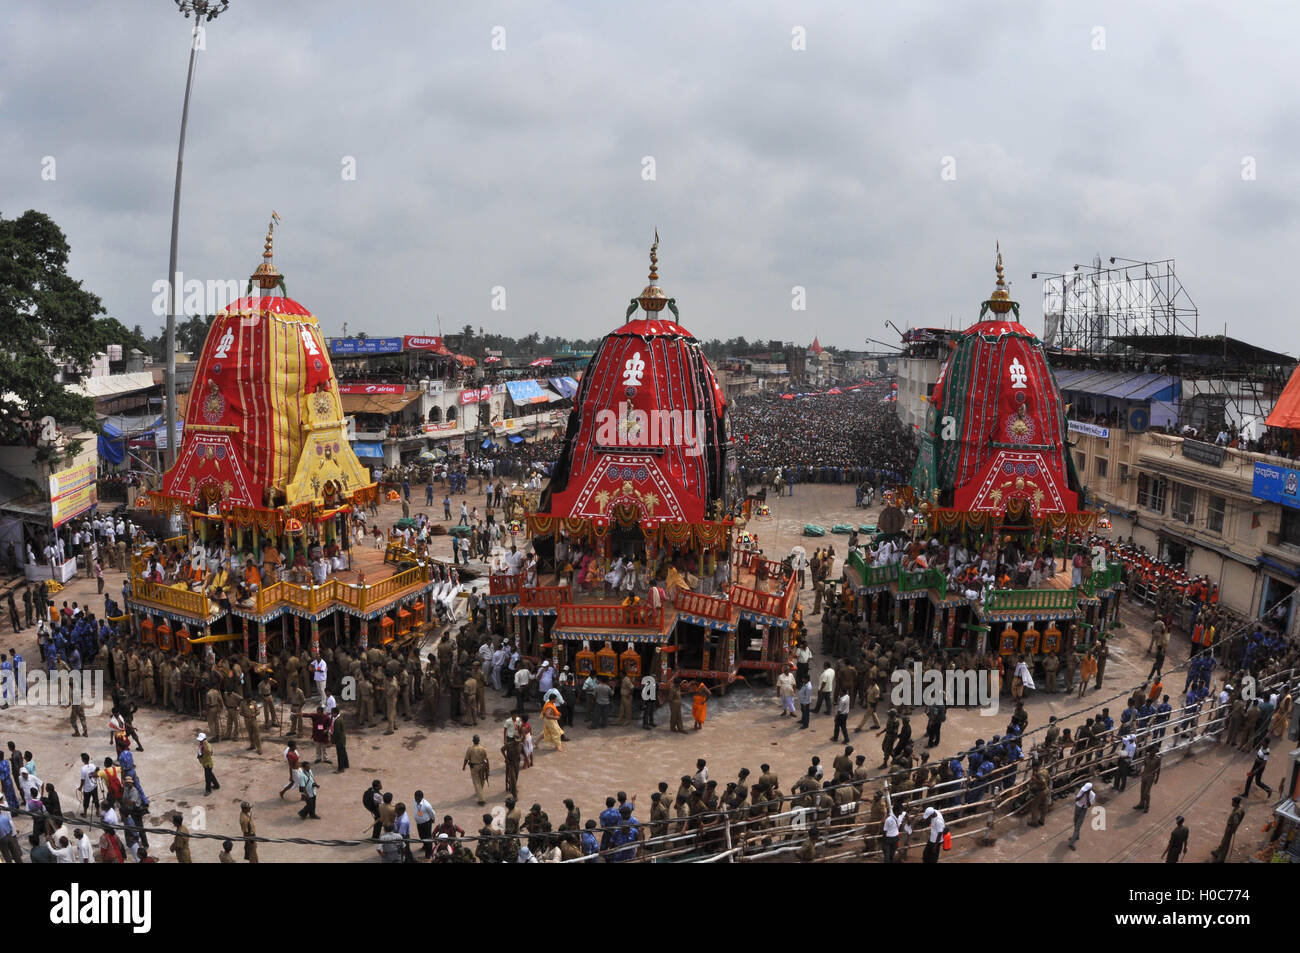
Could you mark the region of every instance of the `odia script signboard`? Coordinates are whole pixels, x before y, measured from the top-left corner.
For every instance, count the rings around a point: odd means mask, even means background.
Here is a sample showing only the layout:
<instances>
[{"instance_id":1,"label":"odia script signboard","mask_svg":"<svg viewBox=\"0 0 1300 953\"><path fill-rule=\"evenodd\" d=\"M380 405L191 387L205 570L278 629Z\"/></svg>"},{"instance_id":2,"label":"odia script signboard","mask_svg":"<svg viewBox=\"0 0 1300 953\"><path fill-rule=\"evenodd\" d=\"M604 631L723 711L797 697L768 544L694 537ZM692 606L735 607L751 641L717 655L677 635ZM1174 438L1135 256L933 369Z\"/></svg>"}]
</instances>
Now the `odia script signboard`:
<instances>
[{"instance_id":1,"label":"odia script signboard","mask_svg":"<svg viewBox=\"0 0 1300 953\"><path fill-rule=\"evenodd\" d=\"M52 520L52 525L57 528L76 516L90 509L97 504L96 483L97 461L53 473L49 479Z\"/></svg>"}]
</instances>

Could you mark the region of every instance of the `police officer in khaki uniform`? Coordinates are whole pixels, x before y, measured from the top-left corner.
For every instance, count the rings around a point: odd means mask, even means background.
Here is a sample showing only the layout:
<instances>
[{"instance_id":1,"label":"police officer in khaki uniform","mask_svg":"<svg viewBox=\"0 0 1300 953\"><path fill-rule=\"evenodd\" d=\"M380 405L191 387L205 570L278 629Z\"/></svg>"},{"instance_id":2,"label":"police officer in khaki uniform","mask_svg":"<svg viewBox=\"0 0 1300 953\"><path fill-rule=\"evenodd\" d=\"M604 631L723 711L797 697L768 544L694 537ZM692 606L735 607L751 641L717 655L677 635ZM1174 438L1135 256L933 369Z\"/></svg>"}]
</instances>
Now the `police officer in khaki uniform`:
<instances>
[{"instance_id":1,"label":"police officer in khaki uniform","mask_svg":"<svg viewBox=\"0 0 1300 953\"><path fill-rule=\"evenodd\" d=\"M1096 664L1095 689L1101 689L1109 652L1108 641L1104 636L1099 639L1099 644L1096 651Z\"/></svg>"},{"instance_id":2,"label":"police officer in khaki uniform","mask_svg":"<svg viewBox=\"0 0 1300 953\"><path fill-rule=\"evenodd\" d=\"M1045 674L1045 690L1049 693L1055 693L1057 689L1057 684L1058 674L1060 667L1060 659L1056 653L1049 653L1044 657L1043 666Z\"/></svg>"},{"instance_id":3,"label":"police officer in khaki uniform","mask_svg":"<svg viewBox=\"0 0 1300 953\"><path fill-rule=\"evenodd\" d=\"M157 663L157 686L160 697L160 703L163 708L170 708L172 695L170 681L170 676L174 666L169 658L163 657Z\"/></svg>"},{"instance_id":4,"label":"police officer in khaki uniform","mask_svg":"<svg viewBox=\"0 0 1300 953\"><path fill-rule=\"evenodd\" d=\"M668 704L670 719L670 732L685 732L682 725L681 706L682 695L680 685L677 681L673 681L670 686L668 700Z\"/></svg>"},{"instance_id":5,"label":"police officer in khaki uniform","mask_svg":"<svg viewBox=\"0 0 1300 953\"><path fill-rule=\"evenodd\" d=\"M633 682L625 672L619 684L620 694L619 706L620 712L615 724L622 725L629 723L631 719L632 705L632 698L634 690Z\"/></svg>"},{"instance_id":6,"label":"police officer in khaki uniform","mask_svg":"<svg viewBox=\"0 0 1300 953\"><path fill-rule=\"evenodd\" d=\"M128 655L126 663L128 675L128 689L131 695L138 696L140 691L140 661L138 656L133 649Z\"/></svg>"},{"instance_id":7,"label":"police officer in khaki uniform","mask_svg":"<svg viewBox=\"0 0 1300 953\"><path fill-rule=\"evenodd\" d=\"M263 674L258 686L258 694L264 717L263 726L269 730L274 726L274 712L275 706L273 692L275 681L272 675L268 672Z\"/></svg>"},{"instance_id":8,"label":"police officer in khaki uniform","mask_svg":"<svg viewBox=\"0 0 1300 953\"><path fill-rule=\"evenodd\" d=\"M470 770L476 798L479 805L486 804L485 789L489 776L488 752L480 743L480 738L476 733L472 740L472 744L466 751L463 763L462 770Z\"/></svg>"},{"instance_id":9,"label":"police officer in khaki uniform","mask_svg":"<svg viewBox=\"0 0 1300 953\"><path fill-rule=\"evenodd\" d=\"M234 690L228 690L223 697L223 701L226 713L226 738L237 741L239 737L239 730L238 726L241 697Z\"/></svg>"},{"instance_id":10,"label":"police officer in khaki uniform","mask_svg":"<svg viewBox=\"0 0 1300 953\"><path fill-rule=\"evenodd\" d=\"M501 749L505 770L505 787L508 793L518 798L518 778L521 761L521 746L519 740L513 737L507 737Z\"/></svg>"},{"instance_id":11,"label":"police officer in khaki uniform","mask_svg":"<svg viewBox=\"0 0 1300 953\"><path fill-rule=\"evenodd\" d=\"M119 645L112 650L111 656L113 664L114 683L119 686L127 684L127 664L125 652Z\"/></svg>"},{"instance_id":12,"label":"police officer in khaki uniform","mask_svg":"<svg viewBox=\"0 0 1300 953\"><path fill-rule=\"evenodd\" d=\"M297 669L290 669L290 676L291 687L288 696L288 700L291 710L291 721L289 733L289 737L296 737L302 732L302 714L306 699L305 693L296 682L295 674Z\"/></svg>"},{"instance_id":13,"label":"police officer in khaki uniform","mask_svg":"<svg viewBox=\"0 0 1300 953\"><path fill-rule=\"evenodd\" d=\"M467 714L470 726L476 726L478 722L477 715L478 682L472 675L464 681L462 688L462 711Z\"/></svg>"},{"instance_id":14,"label":"police officer in khaki uniform","mask_svg":"<svg viewBox=\"0 0 1300 953\"><path fill-rule=\"evenodd\" d=\"M175 854L177 862L185 864L192 863L189 843L190 831L183 823L183 815L179 812L175 812L172 817L175 830L174 838L168 850Z\"/></svg>"},{"instance_id":15,"label":"police officer in khaki uniform","mask_svg":"<svg viewBox=\"0 0 1300 953\"><path fill-rule=\"evenodd\" d=\"M1030 794L1030 814L1028 825L1032 827L1043 826L1049 805L1050 791L1050 783L1046 768L1041 762L1037 762L1034 766L1028 782L1028 787Z\"/></svg>"},{"instance_id":16,"label":"police officer in khaki uniform","mask_svg":"<svg viewBox=\"0 0 1300 953\"><path fill-rule=\"evenodd\" d=\"M397 702L399 687L396 678L388 677L384 687L384 697L386 709L387 723L386 735L394 733L397 728Z\"/></svg>"},{"instance_id":17,"label":"police officer in khaki uniform","mask_svg":"<svg viewBox=\"0 0 1300 953\"><path fill-rule=\"evenodd\" d=\"M213 742L220 741L220 713L223 707L222 698L216 686L209 688L205 696L205 707L208 729L208 736Z\"/></svg>"},{"instance_id":18,"label":"police officer in khaki uniform","mask_svg":"<svg viewBox=\"0 0 1300 953\"><path fill-rule=\"evenodd\" d=\"M477 685L477 697L478 717L481 719L486 718L486 677L481 664L476 663L474 667L474 675Z\"/></svg>"},{"instance_id":19,"label":"police officer in khaki uniform","mask_svg":"<svg viewBox=\"0 0 1300 953\"><path fill-rule=\"evenodd\" d=\"M1227 820L1223 836L1219 845L1212 853L1212 863L1224 863L1230 850L1233 838L1237 829L1244 818L1245 812L1241 805L1242 797L1234 796L1232 800L1233 809Z\"/></svg>"},{"instance_id":20,"label":"police officer in khaki uniform","mask_svg":"<svg viewBox=\"0 0 1300 953\"><path fill-rule=\"evenodd\" d=\"M241 812L239 820L242 835L247 838L256 837L256 827L251 815L252 808L250 802L244 801L241 804ZM244 859L250 863L258 863L257 842L253 840L245 840L244 845Z\"/></svg>"},{"instance_id":21,"label":"police officer in khaki uniform","mask_svg":"<svg viewBox=\"0 0 1300 953\"><path fill-rule=\"evenodd\" d=\"M374 705L372 685L363 670L357 678L357 689L359 709L358 720L360 727L372 727L374 720Z\"/></svg>"},{"instance_id":22,"label":"police officer in khaki uniform","mask_svg":"<svg viewBox=\"0 0 1300 953\"><path fill-rule=\"evenodd\" d=\"M900 726L900 721L896 709L891 708L888 714L881 746L884 758L879 767L884 768L888 766L890 756L893 750Z\"/></svg>"},{"instance_id":23,"label":"police officer in khaki uniform","mask_svg":"<svg viewBox=\"0 0 1300 953\"><path fill-rule=\"evenodd\" d=\"M1152 748L1147 753L1143 761L1140 783L1140 800L1134 809L1142 809L1146 814L1150 809L1150 796L1152 787L1158 782L1161 768L1161 758L1158 751Z\"/></svg>"},{"instance_id":24,"label":"police officer in khaki uniform","mask_svg":"<svg viewBox=\"0 0 1300 953\"><path fill-rule=\"evenodd\" d=\"M173 663L169 665L168 677L168 705L173 711L178 712L182 711L183 703L183 679L181 666Z\"/></svg>"},{"instance_id":25,"label":"police officer in khaki uniform","mask_svg":"<svg viewBox=\"0 0 1300 953\"><path fill-rule=\"evenodd\" d=\"M146 656L140 661L140 674L141 696L147 704L156 704L156 683L152 661Z\"/></svg>"},{"instance_id":26,"label":"police officer in khaki uniform","mask_svg":"<svg viewBox=\"0 0 1300 953\"><path fill-rule=\"evenodd\" d=\"M411 683L409 674L403 666L395 675L398 686L398 715L405 720L410 718L409 706L411 691Z\"/></svg>"},{"instance_id":27,"label":"police officer in khaki uniform","mask_svg":"<svg viewBox=\"0 0 1300 953\"><path fill-rule=\"evenodd\" d=\"M259 706L256 700L250 698L244 700L240 708L240 713L244 720L245 728L249 737L249 745L247 750L255 750L257 754L262 755L262 747L258 720Z\"/></svg>"}]
</instances>

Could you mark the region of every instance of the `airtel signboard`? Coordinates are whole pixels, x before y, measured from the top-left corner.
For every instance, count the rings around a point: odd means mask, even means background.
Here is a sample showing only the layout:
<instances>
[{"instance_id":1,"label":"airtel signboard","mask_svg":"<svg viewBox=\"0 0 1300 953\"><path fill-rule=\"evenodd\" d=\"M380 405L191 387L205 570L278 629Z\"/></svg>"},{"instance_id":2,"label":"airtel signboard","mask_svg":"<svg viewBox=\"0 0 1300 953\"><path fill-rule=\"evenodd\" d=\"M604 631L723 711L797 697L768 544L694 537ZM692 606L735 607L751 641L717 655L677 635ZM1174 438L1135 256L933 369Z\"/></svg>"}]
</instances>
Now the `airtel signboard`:
<instances>
[{"instance_id":1,"label":"airtel signboard","mask_svg":"<svg viewBox=\"0 0 1300 953\"><path fill-rule=\"evenodd\" d=\"M339 386L339 394L404 394L406 385L399 384L348 384Z\"/></svg>"},{"instance_id":2,"label":"airtel signboard","mask_svg":"<svg viewBox=\"0 0 1300 953\"><path fill-rule=\"evenodd\" d=\"M443 349L443 342L441 337L437 336L414 336L408 335L403 337L403 350L424 350L437 351Z\"/></svg>"}]
</instances>

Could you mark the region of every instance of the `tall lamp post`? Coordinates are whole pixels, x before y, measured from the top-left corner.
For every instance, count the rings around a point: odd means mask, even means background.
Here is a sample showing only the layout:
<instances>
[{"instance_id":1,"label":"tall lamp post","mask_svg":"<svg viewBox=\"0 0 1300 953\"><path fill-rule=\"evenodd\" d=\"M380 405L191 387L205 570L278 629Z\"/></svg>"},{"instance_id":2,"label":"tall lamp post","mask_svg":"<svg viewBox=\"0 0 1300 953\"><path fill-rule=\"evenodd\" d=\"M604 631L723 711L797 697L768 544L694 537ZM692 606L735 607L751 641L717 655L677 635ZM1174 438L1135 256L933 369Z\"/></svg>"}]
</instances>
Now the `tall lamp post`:
<instances>
[{"instance_id":1,"label":"tall lamp post","mask_svg":"<svg viewBox=\"0 0 1300 953\"><path fill-rule=\"evenodd\" d=\"M175 0L177 8L187 20L193 13L196 24L191 39L191 46L180 130L173 202L168 273L169 303L165 329L166 366L165 375L167 444L167 464L169 469L177 460L176 415L175 347L177 290L176 283L179 217L185 137L196 54L199 47L200 21L211 22L229 6L229 0Z\"/></svg>"}]
</instances>

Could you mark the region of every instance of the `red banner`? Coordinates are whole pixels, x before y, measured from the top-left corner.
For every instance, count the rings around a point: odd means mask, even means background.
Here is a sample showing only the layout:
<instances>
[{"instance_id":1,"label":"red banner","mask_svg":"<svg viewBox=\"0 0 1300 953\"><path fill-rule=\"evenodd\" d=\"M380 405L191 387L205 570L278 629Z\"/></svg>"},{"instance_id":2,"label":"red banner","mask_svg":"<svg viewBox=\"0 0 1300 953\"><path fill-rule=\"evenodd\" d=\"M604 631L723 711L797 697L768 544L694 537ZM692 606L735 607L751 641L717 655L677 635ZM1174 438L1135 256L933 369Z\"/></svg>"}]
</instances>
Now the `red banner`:
<instances>
[{"instance_id":1,"label":"red banner","mask_svg":"<svg viewBox=\"0 0 1300 953\"><path fill-rule=\"evenodd\" d=\"M404 394L406 385L399 384L339 384L339 394Z\"/></svg>"},{"instance_id":2,"label":"red banner","mask_svg":"<svg viewBox=\"0 0 1300 953\"><path fill-rule=\"evenodd\" d=\"M493 389L489 386L485 386L480 389L475 389L471 388L462 391L460 397L460 404L469 404L489 400Z\"/></svg>"},{"instance_id":3,"label":"red banner","mask_svg":"<svg viewBox=\"0 0 1300 953\"><path fill-rule=\"evenodd\" d=\"M407 335L403 337L403 350L420 350L439 351L443 350L443 339L438 336L415 336Z\"/></svg>"}]
</instances>

